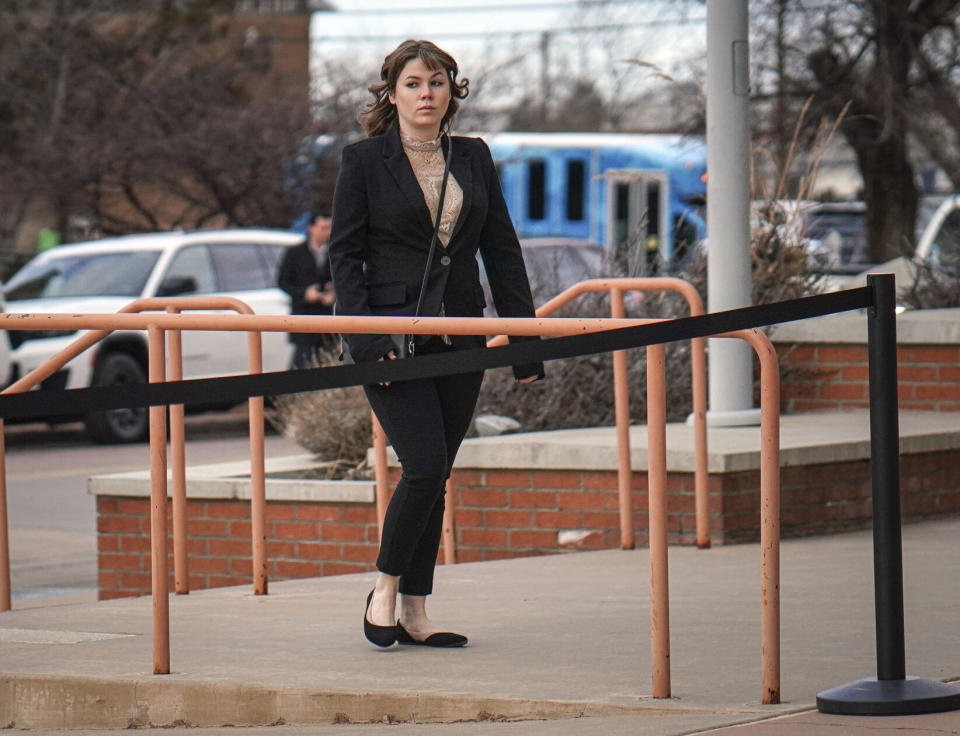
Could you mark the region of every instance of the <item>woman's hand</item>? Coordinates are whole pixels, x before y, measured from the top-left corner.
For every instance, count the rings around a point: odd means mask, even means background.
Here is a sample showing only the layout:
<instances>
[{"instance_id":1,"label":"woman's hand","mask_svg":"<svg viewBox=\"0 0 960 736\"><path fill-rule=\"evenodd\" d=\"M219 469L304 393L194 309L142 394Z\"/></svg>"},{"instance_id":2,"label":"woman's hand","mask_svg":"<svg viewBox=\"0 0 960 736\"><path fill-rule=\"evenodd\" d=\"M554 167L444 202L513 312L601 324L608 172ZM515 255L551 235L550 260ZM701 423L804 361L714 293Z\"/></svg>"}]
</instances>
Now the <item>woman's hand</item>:
<instances>
[{"instance_id":1,"label":"woman's hand","mask_svg":"<svg viewBox=\"0 0 960 736\"><path fill-rule=\"evenodd\" d=\"M377 361L382 363L385 359L391 361L396 360L396 353L392 350L386 354ZM380 386L386 387L390 385L389 381L379 383Z\"/></svg>"},{"instance_id":2,"label":"woman's hand","mask_svg":"<svg viewBox=\"0 0 960 736\"><path fill-rule=\"evenodd\" d=\"M528 376L518 380L517 382L521 384L529 384L536 381L540 377L536 375L531 375L533 376Z\"/></svg>"}]
</instances>

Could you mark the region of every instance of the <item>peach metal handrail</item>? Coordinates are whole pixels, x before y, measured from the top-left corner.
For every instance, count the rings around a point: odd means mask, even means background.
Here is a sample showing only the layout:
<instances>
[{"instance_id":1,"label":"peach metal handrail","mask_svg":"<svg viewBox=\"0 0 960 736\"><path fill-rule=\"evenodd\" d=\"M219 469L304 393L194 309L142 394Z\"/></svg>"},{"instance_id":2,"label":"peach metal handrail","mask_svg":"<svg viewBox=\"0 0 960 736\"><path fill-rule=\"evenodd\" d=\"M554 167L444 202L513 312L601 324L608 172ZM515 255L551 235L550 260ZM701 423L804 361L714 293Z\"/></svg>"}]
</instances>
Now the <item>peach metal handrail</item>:
<instances>
[{"instance_id":1,"label":"peach metal handrail","mask_svg":"<svg viewBox=\"0 0 960 736\"><path fill-rule=\"evenodd\" d=\"M267 595L268 587L266 544L265 498L264 397L250 397L248 404L251 486L251 536L254 590L255 595ZM189 558L187 550L186 507L186 481L184 405L176 404L169 407L169 425L172 488L174 557L174 589L177 594L189 594ZM201 309L228 308L240 314L254 314L253 309L243 302L233 298L182 297L178 299L165 299L167 313L180 313L186 301L188 309ZM169 330L167 334L167 349L169 357L168 377L170 381L183 380L181 330ZM248 374L262 373L262 341L260 332L251 330L248 334ZM197 299L203 299L203 306L198 306Z\"/></svg>"},{"instance_id":2,"label":"peach metal handrail","mask_svg":"<svg viewBox=\"0 0 960 736\"><path fill-rule=\"evenodd\" d=\"M762 703L778 704L780 700L780 512L779 442L780 428L780 377L776 352L771 342L761 330L751 329L718 335L714 337L744 339L753 347L759 359L761 379L761 465L760 469L761 523L761 661ZM667 698L671 695L670 672L669 609L667 549L667 520L664 346L660 344L647 347L649 548L651 575L651 659L654 698Z\"/></svg>"},{"instance_id":3,"label":"peach metal handrail","mask_svg":"<svg viewBox=\"0 0 960 736\"><path fill-rule=\"evenodd\" d=\"M227 298L181 297L137 300L114 314L0 314L0 329L17 330L90 330L58 354L5 389L3 393L20 393L29 390L53 374L68 362L116 330L148 330L152 325L161 330L312 332L417 332L421 334L489 334L503 331L503 324L509 324L511 333L538 336L542 334L572 334L640 324L635 320L614 321L600 319L552 320L544 332L545 322L537 319L511 320L467 318L421 318L415 320L416 330L407 330L411 317L376 317L376 326L371 328L368 317L306 317L300 316L179 314L139 311L164 310L179 303L184 308L250 310L241 301ZM251 530L256 594L267 593L266 570L263 474L251 469ZM3 423L0 419L0 498L0 611L11 610L10 564ZM262 439L262 401L259 419L251 418L251 431L255 432L257 425ZM185 529L184 521L174 523L174 529ZM255 462L259 451L252 446L251 457ZM251 401L251 412L256 411L257 401L255 396ZM154 350L162 350L162 341Z\"/></svg>"},{"instance_id":4,"label":"peach metal handrail","mask_svg":"<svg viewBox=\"0 0 960 736\"><path fill-rule=\"evenodd\" d=\"M180 303L184 309L235 309L242 312L250 310L243 302L228 298L180 297L137 300L114 314L0 314L0 329L17 330L90 330L58 354L5 389L3 393L20 393L29 390L53 374L68 362L116 330L148 330L151 325L163 330L310 332L405 332L411 318L397 317L378 318L377 327L371 328L364 317L303 317L242 314L230 315L138 313L149 310L163 310ZM267 593L266 569L265 494L262 470L251 468L251 526L255 587L255 594ZM0 611L11 610L10 562L3 423L0 419L0 507ZM487 334L502 331L501 320L468 318L421 318L418 323L424 334ZM548 332L543 334L563 334L610 329L638 324L629 320L624 324L609 324L609 320L570 320L565 332ZM256 463L263 452L254 445L256 435L262 436L262 403L254 396L250 401L251 413L251 460ZM510 323L514 334L539 335L543 324L540 320L528 319ZM181 521L175 522L174 529L185 529L181 510ZM175 549L186 546L175 542ZM256 319L254 325L243 320ZM182 455L174 453L175 462ZM258 402L260 414L256 416Z\"/></svg>"},{"instance_id":5,"label":"peach metal handrail","mask_svg":"<svg viewBox=\"0 0 960 736\"><path fill-rule=\"evenodd\" d=\"M707 459L707 429L706 425L707 397L705 342L704 338L693 338L691 343L692 396L695 446L695 511L697 548L710 548L710 534ZM690 316L701 316L704 311L701 297L692 284L681 279L670 277L592 279L577 283L543 305L537 312L538 317L551 315L570 302L587 293L609 292L611 299L611 318L621 318L625 316L623 296L626 291L670 291L678 293L686 299ZM621 545L622 549L632 549L635 545L631 496L632 492L629 433L629 394L628 390L626 351L613 351L615 414L618 443L618 478ZM498 337L487 343L492 346L504 343L504 338Z\"/></svg>"},{"instance_id":6,"label":"peach metal handrail","mask_svg":"<svg viewBox=\"0 0 960 736\"><path fill-rule=\"evenodd\" d=\"M265 476L263 468L263 397L251 397L249 405L251 463L251 512L255 594L265 594L267 590L265 531ZM170 405L171 479L172 483L175 590L179 595L189 593L186 521L186 495L183 405ZM232 310L241 314L253 314L253 310L242 301L229 297L172 297L140 299L127 305L119 311L124 314L163 310L177 314L183 309ZM61 352L5 389L2 393L21 393L30 390L52 375L68 362L110 335L113 330L96 329L78 338ZM0 611L11 610L11 597L3 423L0 419ZM179 330L169 330L170 380L182 379L182 346ZM250 373L262 372L262 355L260 332L248 332L248 368Z\"/></svg>"},{"instance_id":7,"label":"peach metal handrail","mask_svg":"<svg viewBox=\"0 0 960 736\"><path fill-rule=\"evenodd\" d=\"M636 326L650 321L637 319L503 318L305 317L279 317L260 315L146 314L82 315L0 315L0 329L146 329L150 335L151 361L151 381L163 376L163 331L172 329L246 331L325 332L380 334L492 334L558 336ZM761 512L762 682L764 703L778 703L780 698L779 575L779 384L776 355L768 339L755 329L721 336L743 337L753 344L761 361ZM154 673L169 673L169 613L167 601L166 553L153 556L154 642ZM165 435L164 407L151 407L151 535L164 541L151 541L165 549L166 526L155 522L166 504L153 501L161 495L153 490L166 478L165 446L159 438ZM669 696L669 668L660 668L654 697ZM657 598L650 609L660 611L668 602L660 585L650 593ZM658 553L666 570L665 535L658 532ZM659 656L669 658L669 631L667 622L667 647L658 646ZM658 514L665 529L665 502ZM667 695L660 694L665 673ZM663 360L653 358L654 371ZM663 627L655 634L662 642ZM651 547L651 570L655 553ZM662 492L665 499L665 481Z\"/></svg>"},{"instance_id":8,"label":"peach metal handrail","mask_svg":"<svg viewBox=\"0 0 960 736\"><path fill-rule=\"evenodd\" d=\"M681 294L687 300L690 316L703 315L702 299L694 287L684 280L670 277L594 279L578 282L536 309L536 317L548 317L574 300L588 293L609 292L611 299L611 318L625 317L623 297L625 291L672 291ZM707 457L707 430L706 423L707 401L705 343L704 338L693 338L691 344L692 394L695 448L695 507L697 548L709 548L711 543L709 513ZM632 549L635 545L632 503L632 476L629 435L629 394L628 389L626 351L613 351L615 422L618 441L618 469L619 513L622 549ZM386 478L386 438L374 414L372 418L378 517L378 527L381 531L389 494ZM447 501L445 505L442 537L445 564L456 563L455 509L452 481L448 479L445 490ZM501 335L487 342L490 347L506 344L506 337Z\"/></svg>"}]
</instances>

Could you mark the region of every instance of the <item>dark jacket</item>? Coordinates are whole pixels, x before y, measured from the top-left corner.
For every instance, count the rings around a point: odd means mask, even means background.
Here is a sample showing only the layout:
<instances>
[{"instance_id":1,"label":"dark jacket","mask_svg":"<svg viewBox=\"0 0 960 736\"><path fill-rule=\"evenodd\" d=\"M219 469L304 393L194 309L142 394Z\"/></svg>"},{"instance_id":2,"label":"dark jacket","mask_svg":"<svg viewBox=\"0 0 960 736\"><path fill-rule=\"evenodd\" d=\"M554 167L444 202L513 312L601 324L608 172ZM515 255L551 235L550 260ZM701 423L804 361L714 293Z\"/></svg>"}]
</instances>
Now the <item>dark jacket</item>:
<instances>
[{"instance_id":1,"label":"dark jacket","mask_svg":"<svg viewBox=\"0 0 960 736\"><path fill-rule=\"evenodd\" d=\"M334 199L330 249L330 261L337 301L335 313L346 315L414 315L434 225L419 184L403 150L397 125L386 133L354 143L343 150ZM450 171L464 192L463 206L446 250L439 243L432 264L421 315L438 316L442 304L447 316L482 316L485 301L479 278L477 251L481 255L499 317L534 317L534 308L520 247L504 200L490 150L480 138L453 137ZM353 361L376 361L395 347L388 335L343 335ZM451 336L455 349L484 346L485 336ZM514 367L517 378L543 373L542 364ZM441 148L446 151L446 137Z\"/></svg>"},{"instance_id":2,"label":"dark jacket","mask_svg":"<svg viewBox=\"0 0 960 736\"><path fill-rule=\"evenodd\" d=\"M306 289L310 286L316 284L322 289L332 281L328 256L324 257L319 265L307 241L286 250L278 274L278 286L291 297L291 315L323 315L332 313L332 308L317 302L307 302L304 297ZM325 333L290 333L290 341L296 344L319 346L329 344L330 339Z\"/></svg>"}]
</instances>

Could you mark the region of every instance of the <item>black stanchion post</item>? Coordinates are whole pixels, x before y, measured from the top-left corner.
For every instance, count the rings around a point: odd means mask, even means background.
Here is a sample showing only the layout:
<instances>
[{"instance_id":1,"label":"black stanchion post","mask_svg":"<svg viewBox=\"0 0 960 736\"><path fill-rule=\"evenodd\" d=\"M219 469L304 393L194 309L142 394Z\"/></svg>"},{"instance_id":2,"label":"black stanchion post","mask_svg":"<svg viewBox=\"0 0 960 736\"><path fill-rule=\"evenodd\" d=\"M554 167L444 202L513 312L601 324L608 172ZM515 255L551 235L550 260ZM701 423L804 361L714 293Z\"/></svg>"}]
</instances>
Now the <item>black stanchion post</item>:
<instances>
[{"instance_id":1,"label":"black stanchion post","mask_svg":"<svg viewBox=\"0 0 960 736\"><path fill-rule=\"evenodd\" d=\"M868 318L869 379L873 524L877 675L879 680L902 680L906 677L904 631L898 406L894 276L871 277L875 303Z\"/></svg>"},{"instance_id":2,"label":"black stanchion post","mask_svg":"<svg viewBox=\"0 0 960 736\"><path fill-rule=\"evenodd\" d=\"M960 709L960 688L940 682L906 675L905 655L899 455L899 442L895 304L895 282L892 273L868 276L868 284L873 293L873 303L868 312L868 334L873 522L877 678L865 678L818 693L817 706L822 713L860 715L907 715Z\"/></svg>"}]
</instances>

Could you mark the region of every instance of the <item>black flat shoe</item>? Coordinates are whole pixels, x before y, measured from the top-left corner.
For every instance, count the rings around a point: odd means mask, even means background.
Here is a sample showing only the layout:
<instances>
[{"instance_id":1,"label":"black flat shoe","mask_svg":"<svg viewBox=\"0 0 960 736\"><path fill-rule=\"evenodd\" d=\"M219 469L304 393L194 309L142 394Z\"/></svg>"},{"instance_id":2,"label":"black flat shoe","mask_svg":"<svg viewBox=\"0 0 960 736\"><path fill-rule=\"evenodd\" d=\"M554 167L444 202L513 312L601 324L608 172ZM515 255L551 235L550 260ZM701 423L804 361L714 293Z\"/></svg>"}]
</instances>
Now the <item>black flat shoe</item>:
<instances>
[{"instance_id":1,"label":"black flat shoe","mask_svg":"<svg viewBox=\"0 0 960 736\"><path fill-rule=\"evenodd\" d=\"M397 641L398 637L398 626L383 626L372 624L367 618L367 614L374 591L372 590L366 600L363 624L365 637L373 644L379 647L384 648L389 647Z\"/></svg>"},{"instance_id":2,"label":"black flat shoe","mask_svg":"<svg viewBox=\"0 0 960 736\"><path fill-rule=\"evenodd\" d=\"M422 641L417 640L412 637L398 621L396 628L396 640L401 644L425 646L431 647L444 648L462 647L467 644L468 640L466 636L452 632L437 632L432 634Z\"/></svg>"}]
</instances>

